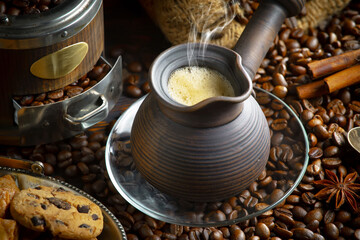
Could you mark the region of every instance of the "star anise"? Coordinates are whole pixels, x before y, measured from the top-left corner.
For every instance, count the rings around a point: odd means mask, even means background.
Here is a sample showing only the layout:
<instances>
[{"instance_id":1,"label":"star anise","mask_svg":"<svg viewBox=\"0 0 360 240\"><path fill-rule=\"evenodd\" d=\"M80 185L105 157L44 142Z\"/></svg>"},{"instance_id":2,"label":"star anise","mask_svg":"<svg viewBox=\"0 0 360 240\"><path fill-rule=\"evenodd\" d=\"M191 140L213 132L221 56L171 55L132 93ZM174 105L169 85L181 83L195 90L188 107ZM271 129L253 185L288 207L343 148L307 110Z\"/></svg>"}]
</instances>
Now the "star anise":
<instances>
[{"instance_id":1,"label":"star anise","mask_svg":"<svg viewBox=\"0 0 360 240\"><path fill-rule=\"evenodd\" d=\"M339 179L336 174L326 169L325 171L327 176L327 179L315 181L314 184L326 186L318 192L318 193L314 196L320 200L328 199L326 201L328 204L335 195L335 205L336 209L340 208L344 204L346 200L356 212L357 208L357 203L355 197L360 199L360 196L354 192L360 189L360 184L354 183L357 177L357 172L350 173L343 178L341 171Z\"/></svg>"}]
</instances>

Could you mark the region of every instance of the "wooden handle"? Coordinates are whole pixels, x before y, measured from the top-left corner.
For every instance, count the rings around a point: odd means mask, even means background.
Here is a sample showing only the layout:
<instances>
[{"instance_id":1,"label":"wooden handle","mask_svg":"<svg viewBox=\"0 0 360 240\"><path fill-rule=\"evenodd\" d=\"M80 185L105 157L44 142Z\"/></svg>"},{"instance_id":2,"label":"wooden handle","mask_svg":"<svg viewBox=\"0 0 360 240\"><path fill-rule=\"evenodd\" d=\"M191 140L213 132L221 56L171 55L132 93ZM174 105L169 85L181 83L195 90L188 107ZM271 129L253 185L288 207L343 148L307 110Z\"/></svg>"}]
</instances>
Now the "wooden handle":
<instances>
[{"instance_id":1,"label":"wooden handle","mask_svg":"<svg viewBox=\"0 0 360 240\"><path fill-rule=\"evenodd\" d=\"M301 10L304 5L304 0L263 0L248 23L234 49L242 57L243 65L252 79L266 54L286 17L297 15Z\"/></svg>"},{"instance_id":2,"label":"wooden handle","mask_svg":"<svg viewBox=\"0 0 360 240\"><path fill-rule=\"evenodd\" d=\"M0 156L0 166L3 167L7 167L26 170L31 171L36 174L44 174L44 166L42 162L36 161L36 162L28 160L18 159L9 158L5 156Z\"/></svg>"}]
</instances>

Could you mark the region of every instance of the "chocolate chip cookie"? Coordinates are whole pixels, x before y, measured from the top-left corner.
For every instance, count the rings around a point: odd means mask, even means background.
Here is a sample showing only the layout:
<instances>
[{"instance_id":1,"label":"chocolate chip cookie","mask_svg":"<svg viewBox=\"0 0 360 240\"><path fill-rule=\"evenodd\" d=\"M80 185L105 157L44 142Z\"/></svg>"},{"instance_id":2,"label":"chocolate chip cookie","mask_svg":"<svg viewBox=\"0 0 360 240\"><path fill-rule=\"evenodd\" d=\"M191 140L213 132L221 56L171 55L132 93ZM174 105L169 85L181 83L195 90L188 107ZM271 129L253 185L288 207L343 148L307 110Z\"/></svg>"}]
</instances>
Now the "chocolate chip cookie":
<instances>
[{"instance_id":1,"label":"chocolate chip cookie","mask_svg":"<svg viewBox=\"0 0 360 240\"><path fill-rule=\"evenodd\" d=\"M103 228L103 218L101 210L98 206L88 199L84 197L76 195L61 188L55 188L43 186L26 189L21 191L15 195L11 203L10 208L11 215L22 225L32 230L41 232L50 231L52 235L60 238L73 239L89 239L97 237L101 232Z\"/></svg>"}]
</instances>

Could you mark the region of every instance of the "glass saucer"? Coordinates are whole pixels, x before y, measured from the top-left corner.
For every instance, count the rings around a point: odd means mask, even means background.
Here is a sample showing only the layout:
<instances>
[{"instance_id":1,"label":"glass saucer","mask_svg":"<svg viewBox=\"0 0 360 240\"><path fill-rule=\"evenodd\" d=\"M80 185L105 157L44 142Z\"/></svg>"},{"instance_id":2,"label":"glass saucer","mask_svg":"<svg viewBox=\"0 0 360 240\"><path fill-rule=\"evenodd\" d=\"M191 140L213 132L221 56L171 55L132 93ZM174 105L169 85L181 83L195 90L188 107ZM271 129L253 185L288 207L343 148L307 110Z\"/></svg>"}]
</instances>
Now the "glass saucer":
<instances>
[{"instance_id":1,"label":"glass saucer","mask_svg":"<svg viewBox=\"0 0 360 240\"><path fill-rule=\"evenodd\" d=\"M133 120L140 106L146 97L142 97L129 107L120 117L115 124L109 136L106 147L106 165L109 176L117 191L134 207L153 218L170 223L188 226L206 227L231 225L261 215L266 215L268 211L283 202L294 190L300 182L305 173L308 162L308 154L309 146L306 132L300 120L288 105L274 95L262 89L254 87L256 98L268 120L271 131L272 140L271 141L272 147L266 167L266 174L263 174L245 190L237 195L220 202L214 202L194 203L175 198L159 191L144 179L142 175L138 172L131 156L131 148L130 137ZM286 126L282 123L286 122Z\"/></svg>"}]
</instances>

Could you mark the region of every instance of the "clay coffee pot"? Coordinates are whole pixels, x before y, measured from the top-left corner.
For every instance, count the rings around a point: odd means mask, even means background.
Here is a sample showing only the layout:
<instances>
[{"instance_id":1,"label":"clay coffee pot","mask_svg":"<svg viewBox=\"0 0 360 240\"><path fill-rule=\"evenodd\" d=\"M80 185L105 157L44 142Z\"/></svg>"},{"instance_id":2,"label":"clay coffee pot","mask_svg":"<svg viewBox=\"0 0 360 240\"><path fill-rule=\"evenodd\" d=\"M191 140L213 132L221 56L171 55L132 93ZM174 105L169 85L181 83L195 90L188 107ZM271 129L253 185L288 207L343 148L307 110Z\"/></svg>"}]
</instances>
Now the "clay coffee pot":
<instances>
[{"instance_id":1,"label":"clay coffee pot","mask_svg":"<svg viewBox=\"0 0 360 240\"><path fill-rule=\"evenodd\" d=\"M196 202L205 202L222 200L239 193L250 185L260 174L264 169L268 159L270 148L270 133L266 119L260 107L252 95L252 80L256 72L286 17L297 15L301 10L304 4L304 0L263 0L247 25L236 45L234 51L226 48L214 45L207 45L205 52L203 44L193 42L190 47L194 49L195 55L190 61L190 65L195 64L216 70L221 73L230 81L235 93L235 97L218 96L206 99L192 106L186 106L177 102L170 97L167 86L170 75L175 70L189 65L187 54L187 44L178 45L163 52L155 60L150 70L150 82L152 91L146 98L140 107L134 120L131 132L131 146L132 154L136 167L145 179L159 190L174 197Z\"/></svg>"}]
</instances>

